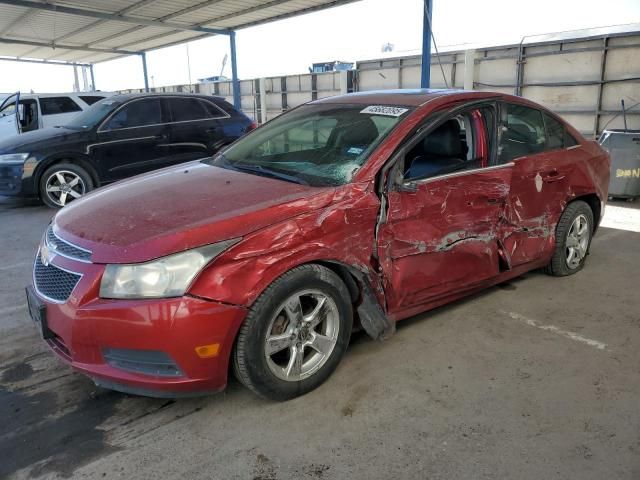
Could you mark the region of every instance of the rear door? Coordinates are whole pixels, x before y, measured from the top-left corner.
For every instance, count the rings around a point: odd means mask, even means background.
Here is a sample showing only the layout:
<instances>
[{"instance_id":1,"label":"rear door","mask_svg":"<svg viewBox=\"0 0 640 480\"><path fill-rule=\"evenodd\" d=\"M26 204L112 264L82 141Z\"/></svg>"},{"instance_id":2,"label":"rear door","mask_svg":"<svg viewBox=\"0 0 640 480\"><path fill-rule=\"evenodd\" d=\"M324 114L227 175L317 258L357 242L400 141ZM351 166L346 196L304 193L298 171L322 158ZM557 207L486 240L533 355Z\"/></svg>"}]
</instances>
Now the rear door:
<instances>
[{"instance_id":1,"label":"rear door","mask_svg":"<svg viewBox=\"0 0 640 480\"><path fill-rule=\"evenodd\" d=\"M504 244L512 267L538 260L554 246L555 226L562 212L564 201L568 198L570 171L572 167L571 154L567 155L565 151L575 144L558 121L540 110L519 104L504 103L501 109L501 120L499 154L499 163L514 163L512 182L504 228Z\"/></svg>"},{"instance_id":2,"label":"rear door","mask_svg":"<svg viewBox=\"0 0 640 480\"><path fill-rule=\"evenodd\" d=\"M171 159L169 144L169 129L162 107L162 103L160 97L152 97L131 100L120 107L104 121L97 131L96 141L87 147L89 153L94 158L105 181L111 181L142 173L168 165Z\"/></svg>"},{"instance_id":3,"label":"rear door","mask_svg":"<svg viewBox=\"0 0 640 480\"><path fill-rule=\"evenodd\" d=\"M170 129L170 150L173 164L198 159L209 156L221 147L226 141L223 122L229 120L229 115L216 106L213 102L198 97L170 97L163 100L168 107L171 120Z\"/></svg>"},{"instance_id":4,"label":"rear door","mask_svg":"<svg viewBox=\"0 0 640 480\"><path fill-rule=\"evenodd\" d=\"M81 106L71 97L60 95L62 96L48 97L38 97L43 128L64 125L82 110Z\"/></svg>"},{"instance_id":5,"label":"rear door","mask_svg":"<svg viewBox=\"0 0 640 480\"><path fill-rule=\"evenodd\" d=\"M20 98L20 93L16 92L3 100L0 104L0 139L15 135L20 133L19 102Z\"/></svg>"},{"instance_id":6,"label":"rear door","mask_svg":"<svg viewBox=\"0 0 640 480\"><path fill-rule=\"evenodd\" d=\"M493 165L491 130L496 115L493 106L467 110L438 124L425 135L419 135L411 141L403 160L401 186L389 190L386 220L378 230L378 251L385 279L388 308L390 313L432 301L475 286L500 273L500 250L499 225L509 192L512 170L512 164Z\"/></svg>"}]
</instances>

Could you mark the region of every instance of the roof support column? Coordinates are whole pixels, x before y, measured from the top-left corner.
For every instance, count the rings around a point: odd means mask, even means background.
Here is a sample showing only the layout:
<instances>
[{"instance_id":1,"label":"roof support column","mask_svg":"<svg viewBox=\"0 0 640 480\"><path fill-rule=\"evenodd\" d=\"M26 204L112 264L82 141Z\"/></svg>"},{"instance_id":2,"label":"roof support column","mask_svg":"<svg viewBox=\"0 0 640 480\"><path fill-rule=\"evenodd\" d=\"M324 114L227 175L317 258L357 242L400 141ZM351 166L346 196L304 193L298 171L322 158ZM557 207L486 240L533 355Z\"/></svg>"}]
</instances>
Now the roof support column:
<instances>
[{"instance_id":1,"label":"roof support column","mask_svg":"<svg viewBox=\"0 0 640 480\"><path fill-rule=\"evenodd\" d=\"M431 36L432 28L431 24L432 0L424 0L423 19L423 32L422 53L421 76L421 88L430 88L430 83L431 52Z\"/></svg>"},{"instance_id":2,"label":"roof support column","mask_svg":"<svg viewBox=\"0 0 640 480\"><path fill-rule=\"evenodd\" d=\"M146 53L144 52L140 52L142 63L144 80L144 84L145 92L149 92L148 69L147 71Z\"/></svg>"},{"instance_id":3,"label":"roof support column","mask_svg":"<svg viewBox=\"0 0 640 480\"><path fill-rule=\"evenodd\" d=\"M94 72L93 64L90 64L89 67L91 82L91 91L97 91L95 83L95 79Z\"/></svg>"},{"instance_id":4,"label":"roof support column","mask_svg":"<svg viewBox=\"0 0 640 480\"><path fill-rule=\"evenodd\" d=\"M230 43L231 61L232 79L233 99L234 107L239 110L241 110L241 106L240 83L238 78L237 69L237 60L236 43L235 39L236 33L235 31L231 31L229 35Z\"/></svg>"}]
</instances>

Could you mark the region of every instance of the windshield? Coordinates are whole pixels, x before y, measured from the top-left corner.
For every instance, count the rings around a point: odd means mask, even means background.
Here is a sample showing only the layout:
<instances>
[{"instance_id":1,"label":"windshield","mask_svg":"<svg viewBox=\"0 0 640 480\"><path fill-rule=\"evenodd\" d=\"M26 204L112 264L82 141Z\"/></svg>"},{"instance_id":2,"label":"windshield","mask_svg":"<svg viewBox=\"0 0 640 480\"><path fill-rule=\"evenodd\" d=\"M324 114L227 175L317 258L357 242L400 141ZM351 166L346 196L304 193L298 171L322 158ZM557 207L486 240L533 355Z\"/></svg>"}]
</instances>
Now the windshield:
<instances>
[{"instance_id":1,"label":"windshield","mask_svg":"<svg viewBox=\"0 0 640 480\"><path fill-rule=\"evenodd\" d=\"M74 118L64 125L65 127L73 129L90 129L94 127L106 117L110 113L123 103L122 102L107 98L92 105L88 108L74 117Z\"/></svg>"},{"instance_id":2,"label":"windshield","mask_svg":"<svg viewBox=\"0 0 640 480\"><path fill-rule=\"evenodd\" d=\"M315 186L341 185L350 182L357 171L365 162L373 150L380 142L409 112L409 108L335 104L315 104L302 106L271 121L238 141L222 154L207 162L219 167L242 171L253 174L277 178L287 181Z\"/></svg>"}]
</instances>

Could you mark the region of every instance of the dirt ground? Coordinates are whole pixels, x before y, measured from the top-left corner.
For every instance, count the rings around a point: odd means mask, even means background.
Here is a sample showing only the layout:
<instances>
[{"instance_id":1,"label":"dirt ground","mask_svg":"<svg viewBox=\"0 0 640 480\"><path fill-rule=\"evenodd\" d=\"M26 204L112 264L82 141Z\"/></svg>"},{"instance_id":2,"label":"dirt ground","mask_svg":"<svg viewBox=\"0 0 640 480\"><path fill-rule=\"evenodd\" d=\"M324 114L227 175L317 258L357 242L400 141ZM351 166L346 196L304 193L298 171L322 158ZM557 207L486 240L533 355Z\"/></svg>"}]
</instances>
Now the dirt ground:
<instances>
[{"instance_id":1,"label":"dirt ground","mask_svg":"<svg viewBox=\"0 0 640 480\"><path fill-rule=\"evenodd\" d=\"M311 394L283 404L261 400L232 380L225 394L177 401L143 398L102 390L57 360L40 339L25 310L24 287L29 281L35 248L53 212L37 204L0 199L0 478L255 479L512 479L640 479L640 210L637 203L613 202L608 209L604 226L595 238L586 268L576 276L559 279L533 272L517 280L401 323L396 336L385 342L375 342L362 334L355 335L346 357L329 381Z\"/></svg>"}]
</instances>

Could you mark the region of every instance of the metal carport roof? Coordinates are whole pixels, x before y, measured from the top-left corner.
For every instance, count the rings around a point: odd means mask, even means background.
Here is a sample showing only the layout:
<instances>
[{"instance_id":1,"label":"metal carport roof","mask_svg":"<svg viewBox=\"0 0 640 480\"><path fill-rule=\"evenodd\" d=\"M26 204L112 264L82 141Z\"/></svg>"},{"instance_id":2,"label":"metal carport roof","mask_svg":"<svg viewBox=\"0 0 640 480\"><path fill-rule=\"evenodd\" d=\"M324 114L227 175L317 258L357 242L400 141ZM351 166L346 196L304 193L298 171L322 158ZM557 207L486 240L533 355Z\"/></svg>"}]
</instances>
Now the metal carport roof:
<instances>
[{"instance_id":1,"label":"metal carport roof","mask_svg":"<svg viewBox=\"0 0 640 480\"><path fill-rule=\"evenodd\" d=\"M31 0L0 0L0 55L23 58L30 58L90 64L197 39L214 34L227 34L231 31L356 1L352 0L179 0L72 0L50 2Z\"/></svg>"},{"instance_id":2,"label":"metal carport roof","mask_svg":"<svg viewBox=\"0 0 640 480\"><path fill-rule=\"evenodd\" d=\"M129 55L141 55L147 88L146 62L144 52L214 35L228 35L231 43L232 76L236 87L235 30L353 2L358 0L133 0L71 0L55 1L27 0L0 0L0 58L28 61L60 62L89 65ZM240 90L234 87L234 96Z\"/></svg>"}]
</instances>

